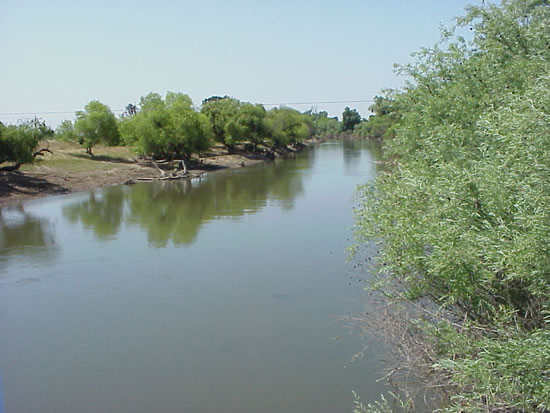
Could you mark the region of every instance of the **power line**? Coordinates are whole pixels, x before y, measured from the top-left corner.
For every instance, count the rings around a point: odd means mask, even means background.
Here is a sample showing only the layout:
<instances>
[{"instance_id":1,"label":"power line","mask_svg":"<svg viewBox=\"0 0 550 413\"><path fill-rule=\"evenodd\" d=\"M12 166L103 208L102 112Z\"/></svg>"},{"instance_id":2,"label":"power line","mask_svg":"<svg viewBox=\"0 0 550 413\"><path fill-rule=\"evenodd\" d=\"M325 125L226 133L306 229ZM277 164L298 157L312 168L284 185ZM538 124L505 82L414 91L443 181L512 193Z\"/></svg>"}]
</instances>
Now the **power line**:
<instances>
[{"instance_id":1,"label":"power line","mask_svg":"<svg viewBox=\"0 0 550 413\"><path fill-rule=\"evenodd\" d=\"M366 99L362 100L343 100L321 101L288 102L270 103L263 103L264 106L274 106L297 105L304 105L327 104L335 104L358 103L370 103L375 101L372 99ZM0 116L20 116L39 115L62 114L73 114L80 110L73 110L71 111L47 111L25 112L6 112L0 113ZM124 112L126 109L115 109L111 112Z\"/></svg>"},{"instance_id":2,"label":"power line","mask_svg":"<svg viewBox=\"0 0 550 413\"><path fill-rule=\"evenodd\" d=\"M81 110L74 110L72 111L54 111L32 112L10 112L0 113L0 116L9 116L28 115L37 115L58 114L73 114ZM114 109L116 110L112 110L112 112L122 112L125 110L123 109Z\"/></svg>"},{"instance_id":3,"label":"power line","mask_svg":"<svg viewBox=\"0 0 550 413\"><path fill-rule=\"evenodd\" d=\"M365 100L346 100L324 101L320 101L298 102L294 102L272 103L265 103L262 105L269 106L292 105L300 105L323 104L332 104L355 103L367 103L374 102L374 100L372 99L367 99Z\"/></svg>"}]
</instances>

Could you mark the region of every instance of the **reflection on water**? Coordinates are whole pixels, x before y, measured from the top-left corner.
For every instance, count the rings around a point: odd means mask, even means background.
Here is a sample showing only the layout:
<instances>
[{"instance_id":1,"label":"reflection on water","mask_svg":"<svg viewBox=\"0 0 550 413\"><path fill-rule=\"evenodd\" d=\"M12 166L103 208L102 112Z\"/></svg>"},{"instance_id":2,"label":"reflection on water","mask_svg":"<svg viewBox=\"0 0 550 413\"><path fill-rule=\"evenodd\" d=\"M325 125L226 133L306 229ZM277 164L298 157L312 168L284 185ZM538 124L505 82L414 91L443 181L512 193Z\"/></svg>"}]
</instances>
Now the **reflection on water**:
<instances>
[{"instance_id":1,"label":"reflection on water","mask_svg":"<svg viewBox=\"0 0 550 413\"><path fill-rule=\"evenodd\" d=\"M353 411L353 389L366 402L376 399L386 388L375 380L381 377L376 344L371 342L363 360L348 362L364 345L337 320L343 315L363 311L361 280L345 260L353 223L352 202L355 186L375 176L374 154L363 141L319 145L285 161L211 174L200 180L112 187L95 191L51 198L0 211L0 366L8 413L78 413L271 412L331 413Z\"/></svg>"},{"instance_id":2,"label":"reflection on water","mask_svg":"<svg viewBox=\"0 0 550 413\"><path fill-rule=\"evenodd\" d=\"M118 233L121 225L123 216L124 192L124 187L119 186L105 188L99 195L94 191L90 192L89 199L85 201L69 205L63 208L63 212L68 220L73 223L80 221L86 229L91 229L96 233L99 238L109 238Z\"/></svg>"},{"instance_id":3,"label":"reflection on water","mask_svg":"<svg viewBox=\"0 0 550 413\"><path fill-rule=\"evenodd\" d=\"M343 146L342 154L344 158L344 166L347 173L352 174L356 172L360 173L360 164L365 161L361 157L365 152L365 148L368 148L369 155L375 159L382 159L382 147L377 141L367 141L356 139L351 139L342 141L342 148ZM379 168L379 164L375 164L377 172Z\"/></svg>"},{"instance_id":4,"label":"reflection on water","mask_svg":"<svg viewBox=\"0 0 550 413\"><path fill-rule=\"evenodd\" d=\"M228 217L237 218L250 213L254 213L265 207L268 200L277 202L285 210L292 209L295 198L303 193L303 171L311 167L313 159L313 151L308 151L299 157L267 165L260 165L240 170L215 173L195 181L166 182L138 184L130 188L122 186L111 187L102 191L100 195L92 191L87 199L63 207L64 214L70 222L75 223L80 221L84 227L93 231L100 238L108 238L117 234L123 222L142 227L147 231L149 242L156 247L165 247L170 240L176 245L189 245L193 243L204 224L215 219Z\"/></svg>"},{"instance_id":5,"label":"reflection on water","mask_svg":"<svg viewBox=\"0 0 550 413\"><path fill-rule=\"evenodd\" d=\"M47 263L52 262L57 252L56 245L51 226L47 219L40 218L30 213L26 212L24 206L19 206L5 209L0 209L0 271L4 270L10 260L22 257L30 264L39 264L43 265Z\"/></svg>"}]
</instances>

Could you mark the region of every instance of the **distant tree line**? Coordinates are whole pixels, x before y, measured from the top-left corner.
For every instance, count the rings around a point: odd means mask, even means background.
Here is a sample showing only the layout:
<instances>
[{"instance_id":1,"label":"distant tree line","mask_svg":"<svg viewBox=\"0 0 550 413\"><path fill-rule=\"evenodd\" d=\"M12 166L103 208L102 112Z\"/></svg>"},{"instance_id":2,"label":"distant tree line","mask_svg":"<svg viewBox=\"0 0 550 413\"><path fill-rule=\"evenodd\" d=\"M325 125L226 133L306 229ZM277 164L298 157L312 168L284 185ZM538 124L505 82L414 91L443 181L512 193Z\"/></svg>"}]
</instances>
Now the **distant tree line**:
<instances>
[{"instance_id":1,"label":"distant tree line","mask_svg":"<svg viewBox=\"0 0 550 413\"><path fill-rule=\"evenodd\" d=\"M9 162L16 163L5 168L16 169L23 163L32 162L39 140L50 138L76 142L83 146L89 155L93 157L93 148L99 144L114 146L121 145L132 146L138 154L150 157L188 160L195 154L199 156L214 144L223 144L231 154L239 145L242 150L272 154L276 151L289 146L298 146L302 142L313 137L328 138L338 137L343 133L350 133L365 122L355 109L345 108L341 121L336 117L329 117L327 112L310 110L303 113L287 107L276 107L267 111L263 105L244 102L229 96L213 96L203 100L200 108L196 108L188 94L169 92L164 97L156 93L150 93L141 97L137 105L128 104L124 113L117 118L108 106L96 100L89 102L82 111L76 112L76 121L64 120L54 132L38 119L16 125L0 126L0 163Z\"/></svg>"}]
</instances>

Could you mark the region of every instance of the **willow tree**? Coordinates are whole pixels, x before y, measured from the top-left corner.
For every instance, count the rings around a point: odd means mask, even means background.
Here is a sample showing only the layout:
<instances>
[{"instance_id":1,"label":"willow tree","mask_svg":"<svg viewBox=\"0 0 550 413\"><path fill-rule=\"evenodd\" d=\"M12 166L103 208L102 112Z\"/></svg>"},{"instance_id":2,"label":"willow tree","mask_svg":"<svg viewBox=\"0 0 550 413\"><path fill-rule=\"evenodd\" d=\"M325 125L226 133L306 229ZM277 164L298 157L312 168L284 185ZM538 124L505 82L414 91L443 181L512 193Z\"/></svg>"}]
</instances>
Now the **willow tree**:
<instances>
[{"instance_id":1,"label":"willow tree","mask_svg":"<svg viewBox=\"0 0 550 413\"><path fill-rule=\"evenodd\" d=\"M292 144L292 146L310 137L313 127L312 123L307 116L294 109L282 107L284 108L276 108L272 109L268 112L266 121L269 129L269 140L273 148L276 148Z\"/></svg>"},{"instance_id":2,"label":"willow tree","mask_svg":"<svg viewBox=\"0 0 550 413\"><path fill-rule=\"evenodd\" d=\"M201 107L201 112L209 118L212 128L213 135L215 140L225 145L230 151L233 150L235 140L227 137L226 127L228 123L236 118L240 107L240 102L236 99L226 96L222 97L214 96L204 100Z\"/></svg>"},{"instance_id":3,"label":"willow tree","mask_svg":"<svg viewBox=\"0 0 550 413\"><path fill-rule=\"evenodd\" d=\"M108 106L95 100L90 102L85 106L84 111L76 112L76 120L74 126L74 135L79 143L85 148L87 153L93 157L92 148L100 142L111 146L120 144L120 135L116 118Z\"/></svg>"},{"instance_id":4,"label":"willow tree","mask_svg":"<svg viewBox=\"0 0 550 413\"><path fill-rule=\"evenodd\" d=\"M226 138L226 142L233 145L239 142L247 141L255 151L258 145L263 144L269 134L269 130L266 121L266 111L263 105L247 103L243 103L239 108L236 116L232 120L228 122L225 128Z\"/></svg>"},{"instance_id":5,"label":"willow tree","mask_svg":"<svg viewBox=\"0 0 550 413\"><path fill-rule=\"evenodd\" d=\"M211 126L207 116L196 111L189 96L181 93L168 92L164 100L157 93L151 93L141 98L140 103L140 109L137 114L123 120L121 128L124 141L133 144L140 154L156 157L173 159L182 158L189 161L193 153L199 153L209 148L211 144L212 134Z\"/></svg>"},{"instance_id":6,"label":"willow tree","mask_svg":"<svg viewBox=\"0 0 550 413\"><path fill-rule=\"evenodd\" d=\"M0 164L9 163L10 165L1 166L0 170L7 171L13 171L19 169L22 164L29 163L33 161L36 157L50 151L46 148L37 150L40 141L53 137L54 133L52 129L47 126L44 121L37 119L23 122L16 125L5 125L0 122Z\"/></svg>"},{"instance_id":7,"label":"willow tree","mask_svg":"<svg viewBox=\"0 0 550 413\"><path fill-rule=\"evenodd\" d=\"M373 287L381 289L392 301L414 303L414 308L429 303L412 328L423 337L425 360L430 360L427 371L436 372L449 390L446 411L483 411L500 408L546 412L550 407L550 332L548 326L550 306L550 93L550 7L546 1L504 0L500 6L489 3L478 7L470 6L465 16L458 19L458 28L472 29L473 37L470 41L450 30L444 32L441 45L417 52L417 62L399 68L411 80L396 98L401 117L395 126L396 137L386 142L387 169L374 183L363 188L364 206L358 213L357 230L360 239L380 242L379 275Z\"/></svg>"}]
</instances>

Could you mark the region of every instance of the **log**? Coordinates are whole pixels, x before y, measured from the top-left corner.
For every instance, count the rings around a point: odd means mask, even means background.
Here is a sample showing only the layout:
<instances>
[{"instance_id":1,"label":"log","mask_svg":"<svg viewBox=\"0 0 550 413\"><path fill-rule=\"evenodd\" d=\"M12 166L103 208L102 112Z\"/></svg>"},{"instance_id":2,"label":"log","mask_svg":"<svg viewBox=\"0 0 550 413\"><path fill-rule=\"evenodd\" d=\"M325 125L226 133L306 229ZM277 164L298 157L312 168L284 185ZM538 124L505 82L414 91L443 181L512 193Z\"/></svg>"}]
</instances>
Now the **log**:
<instances>
[{"instance_id":1,"label":"log","mask_svg":"<svg viewBox=\"0 0 550 413\"><path fill-rule=\"evenodd\" d=\"M151 162L153 165L161 175L161 177L164 177L165 176L165 172L161 169L155 161L156 160L151 159Z\"/></svg>"}]
</instances>

